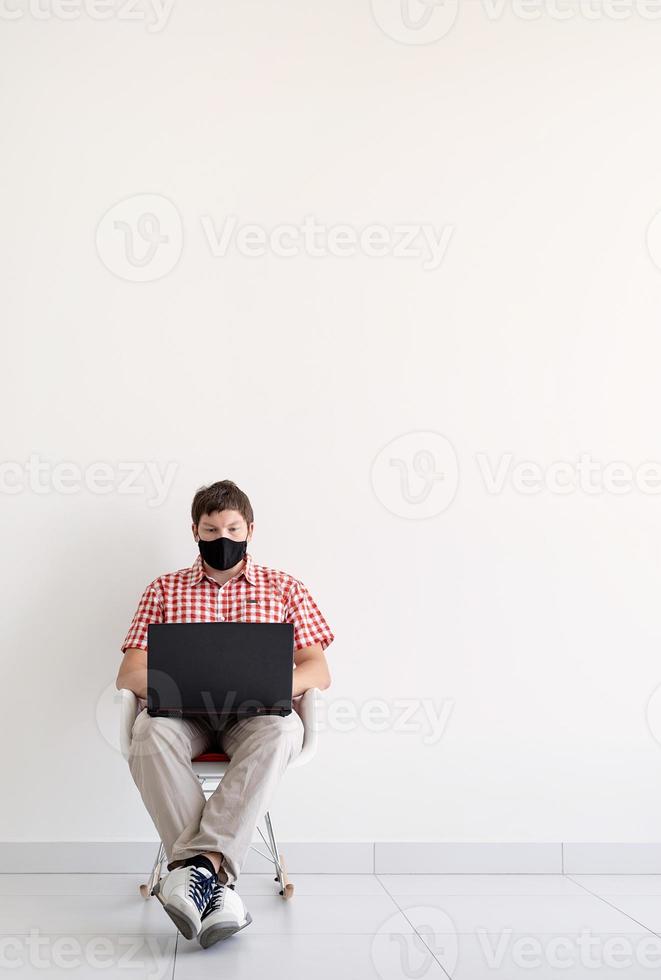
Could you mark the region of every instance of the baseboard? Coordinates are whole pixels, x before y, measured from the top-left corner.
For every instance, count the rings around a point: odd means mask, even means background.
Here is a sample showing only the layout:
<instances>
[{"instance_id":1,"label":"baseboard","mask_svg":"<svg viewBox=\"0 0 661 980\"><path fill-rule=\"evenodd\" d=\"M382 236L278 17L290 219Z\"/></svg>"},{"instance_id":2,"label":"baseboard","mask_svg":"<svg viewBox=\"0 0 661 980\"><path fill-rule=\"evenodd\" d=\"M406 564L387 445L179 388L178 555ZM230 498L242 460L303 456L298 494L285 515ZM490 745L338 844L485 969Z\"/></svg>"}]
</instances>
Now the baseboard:
<instances>
[{"instance_id":1,"label":"baseboard","mask_svg":"<svg viewBox=\"0 0 661 980\"><path fill-rule=\"evenodd\" d=\"M564 870L566 874L661 874L661 843L568 843L564 844Z\"/></svg>"},{"instance_id":2,"label":"baseboard","mask_svg":"<svg viewBox=\"0 0 661 980\"><path fill-rule=\"evenodd\" d=\"M291 874L319 873L390 874L442 873L605 874L661 874L661 843L564 843L410 842L280 842L279 846ZM0 842L0 873L145 873L152 868L158 846L157 842L11 842ZM248 854L241 873L259 873L271 870L267 860L253 848ZM254 846L265 852L264 843L256 841Z\"/></svg>"}]
</instances>

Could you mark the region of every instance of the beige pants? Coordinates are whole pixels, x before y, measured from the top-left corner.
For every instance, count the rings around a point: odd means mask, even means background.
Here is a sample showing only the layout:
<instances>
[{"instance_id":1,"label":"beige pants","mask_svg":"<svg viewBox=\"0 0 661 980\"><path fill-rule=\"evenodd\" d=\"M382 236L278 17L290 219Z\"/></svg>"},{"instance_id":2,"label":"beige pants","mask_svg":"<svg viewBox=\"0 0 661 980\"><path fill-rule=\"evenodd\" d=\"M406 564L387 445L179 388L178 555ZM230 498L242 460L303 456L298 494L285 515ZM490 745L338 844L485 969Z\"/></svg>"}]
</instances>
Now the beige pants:
<instances>
[{"instance_id":1,"label":"beige pants","mask_svg":"<svg viewBox=\"0 0 661 980\"><path fill-rule=\"evenodd\" d=\"M281 776L290 762L301 752L303 741L303 723L296 709L286 716L270 715L238 719L233 714L221 720L200 716L181 718L151 717L145 708L137 714L133 727L129 759L130 771L164 846L169 870L174 863L203 852L218 852L221 856L220 880L231 884L237 881L256 826L267 810ZM207 801L190 760L205 751L223 751L231 758L219 785Z\"/></svg>"}]
</instances>

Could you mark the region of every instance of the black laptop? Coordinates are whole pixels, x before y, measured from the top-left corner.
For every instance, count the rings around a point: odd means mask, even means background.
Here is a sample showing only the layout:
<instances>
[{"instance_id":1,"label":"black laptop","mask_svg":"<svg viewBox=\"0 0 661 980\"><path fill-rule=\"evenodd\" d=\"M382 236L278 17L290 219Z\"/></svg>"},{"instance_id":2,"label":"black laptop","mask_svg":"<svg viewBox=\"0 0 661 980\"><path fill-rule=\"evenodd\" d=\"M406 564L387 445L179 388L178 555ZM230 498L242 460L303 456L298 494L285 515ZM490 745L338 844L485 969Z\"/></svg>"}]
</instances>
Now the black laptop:
<instances>
[{"instance_id":1,"label":"black laptop","mask_svg":"<svg viewBox=\"0 0 661 980\"><path fill-rule=\"evenodd\" d=\"M293 654L294 626L286 623L203 622L154 624L148 625L148 646L147 657L148 677L147 710L149 715L176 717L195 715L244 717L268 714L289 715L292 709L294 659Z\"/></svg>"}]
</instances>

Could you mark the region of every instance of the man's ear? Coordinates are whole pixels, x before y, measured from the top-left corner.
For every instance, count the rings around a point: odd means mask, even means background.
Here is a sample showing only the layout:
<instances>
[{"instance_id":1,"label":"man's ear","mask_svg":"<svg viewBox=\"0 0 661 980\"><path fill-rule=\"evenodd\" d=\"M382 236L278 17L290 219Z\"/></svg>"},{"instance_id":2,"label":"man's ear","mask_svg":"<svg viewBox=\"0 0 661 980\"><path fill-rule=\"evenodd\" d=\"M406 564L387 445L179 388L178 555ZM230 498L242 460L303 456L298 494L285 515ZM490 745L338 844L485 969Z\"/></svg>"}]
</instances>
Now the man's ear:
<instances>
[{"instance_id":1,"label":"man's ear","mask_svg":"<svg viewBox=\"0 0 661 980\"><path fill-rule=\"evenodd\" d=\"M198 538L197 533L197 526L194 522L192 525L192 530L195 542L197 543Z\"/></svg>"}]
</instances>

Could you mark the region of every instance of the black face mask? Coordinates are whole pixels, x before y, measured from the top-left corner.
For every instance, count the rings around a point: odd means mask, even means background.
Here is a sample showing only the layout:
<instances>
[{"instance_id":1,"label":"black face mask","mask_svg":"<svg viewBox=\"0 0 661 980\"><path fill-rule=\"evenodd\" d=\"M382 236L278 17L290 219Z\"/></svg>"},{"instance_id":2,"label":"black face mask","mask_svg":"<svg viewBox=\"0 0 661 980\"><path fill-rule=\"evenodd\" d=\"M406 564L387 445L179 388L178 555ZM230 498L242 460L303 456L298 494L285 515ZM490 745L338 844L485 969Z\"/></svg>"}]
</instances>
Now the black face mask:
<instances>
[{"instance_id":1,"label":"black face mask","mask_svg":"<svg viewBox=\"0 0 661 980\"><path fill-rule=\"evenodd\" d=\"M226 537L219 537L213 540L198 540L198 545L201 556L206 563L216 570L229 570L244 558L247 548L247 539L243 541L235 541Z\"/></svg>"}]
</instances>

